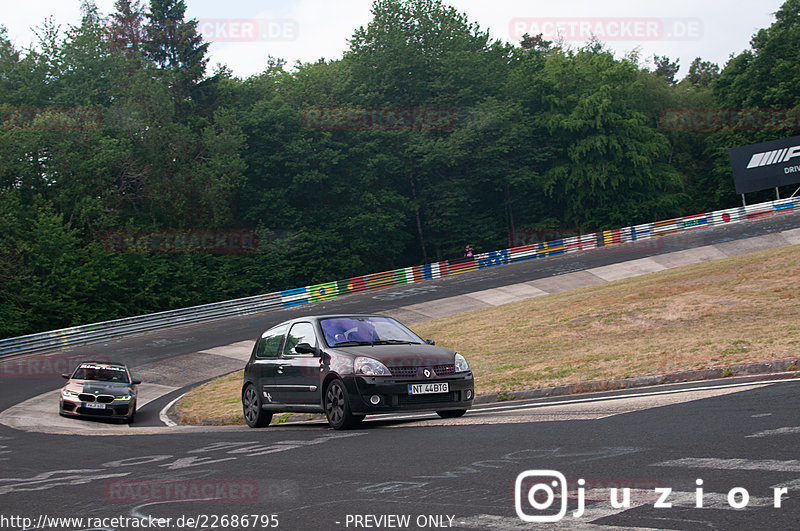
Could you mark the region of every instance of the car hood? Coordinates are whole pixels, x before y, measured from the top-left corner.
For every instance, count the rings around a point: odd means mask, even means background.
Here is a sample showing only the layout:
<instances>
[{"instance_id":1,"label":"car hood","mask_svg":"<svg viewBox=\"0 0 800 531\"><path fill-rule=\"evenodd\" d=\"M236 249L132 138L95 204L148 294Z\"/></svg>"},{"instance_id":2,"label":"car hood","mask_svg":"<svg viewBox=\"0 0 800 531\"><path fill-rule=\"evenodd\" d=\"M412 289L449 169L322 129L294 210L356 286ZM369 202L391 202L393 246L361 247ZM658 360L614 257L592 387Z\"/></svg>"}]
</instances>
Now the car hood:
<instances>
[{"instance_id":1,"label":"car hood","mask_svg":"<svg viewBox=\"0 0 800 531\"><path fill-rule=\"evenodd\" d=\"M66 388L77 393L103 394L112 395L121 395L134 392L133 387L129 384L118 382L105 382L73 380L67 383Z\"/></svg>"},{"instance_id":2,"label":"car hood","mask_svg":"<svg viewBox=\"0 0 800 531\"><path fill-rule=\"evenodd\" d=\"M379 345L339 347L332 350L337 354L348 357L364 356L376 359L388 366L418 366L422 367L435 365L450 364L454 362L454 351L443 347L439 347L426 344L394 345Z\"/></svg>"}]
</instances>

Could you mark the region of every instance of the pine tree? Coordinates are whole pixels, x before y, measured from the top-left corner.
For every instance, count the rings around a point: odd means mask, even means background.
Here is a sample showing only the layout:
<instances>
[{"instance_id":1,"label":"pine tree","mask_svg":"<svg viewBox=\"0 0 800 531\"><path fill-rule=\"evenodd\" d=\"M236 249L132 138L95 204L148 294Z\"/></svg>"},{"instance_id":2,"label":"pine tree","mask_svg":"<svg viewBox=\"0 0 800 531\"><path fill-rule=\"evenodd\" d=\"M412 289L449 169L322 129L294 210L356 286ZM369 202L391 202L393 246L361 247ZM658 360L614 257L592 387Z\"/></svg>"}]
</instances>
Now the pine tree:
<instances>
[{"instance_id":1,"label":"pine tree","mask_svg":"<svg viewBox=\"0 0 800 531\"><path fill-rule=\"evenodd\" d=\"M176 72L179 81L186 86L196 83L204 76L207 60L206 55L209 44L202 41L202 37L197 30L197 20L184 20L186 6L184 0L150 0L150 12L146 15L148 20L145 26L146 41L143 46L145 56L159 68Z\"/></svg>"},{"instance_id":2,"label":"pine tree","mask_svg":"<svg viewBox=\"0 0 800 531\"><path fill-rule=\"evenodd\" d=\"M143 21L145 16L143 8L139 0L117 0L115 4L116 12L111 15L107 33L108 38L111 44L111 49L115 51L121 51L130 59L136 59L140 53L144 37Z\"/></svg>"}]
</instances>

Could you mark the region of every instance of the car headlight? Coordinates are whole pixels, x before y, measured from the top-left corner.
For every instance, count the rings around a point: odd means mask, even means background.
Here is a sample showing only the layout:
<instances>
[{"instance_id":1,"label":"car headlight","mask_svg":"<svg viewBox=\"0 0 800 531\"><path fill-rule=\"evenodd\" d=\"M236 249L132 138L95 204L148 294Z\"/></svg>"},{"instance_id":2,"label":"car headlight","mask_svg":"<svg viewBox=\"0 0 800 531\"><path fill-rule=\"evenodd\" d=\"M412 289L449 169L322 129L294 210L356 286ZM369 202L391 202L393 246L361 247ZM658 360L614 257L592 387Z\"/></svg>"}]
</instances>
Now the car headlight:
<instances>
[{"instance_id":1,"label":"car headlight","mask_svg":"<svg viewBox=\"0 0 800 531\"><path fill-rule=\"evenodd\" d=\"M132 395L130 394L125 394L127 395L115 396L115 400L124 401L130 401L132 397Z\"/></svg>"},{"instance_id":2,"label":"car headlight","mask_svg":"<svg viewBox=\"0 0 800 531\"><path fill-rule=\"evenodd\" d=\"M455 372L459 373L460 372L466 372L470 370L469 364L465 358L461 354L457 353L455 355Z\"/></svg>"},{"instance_id":3,"label":"car headlight","mask_svg":"<svg viewBox=\"0 0 800 531\"><path fill-rule=\"evenodd\" d=\"M359 374L371 376L391 376L391 373L385 365L379 361L372 358L364 357L357 357L354 362L354 370L355 374Z\"/></svg>"},{"instance_id":4,"label":"car headlight","mask_svg":"<svg viewBox=\"0 0 800 531\"><path fill-rule=\"evenodd\" d=\"M73 399L77 399L79 394L75 392L68 389L62 389L61 393L63 398Z\"/></svg>"}]
</instances>

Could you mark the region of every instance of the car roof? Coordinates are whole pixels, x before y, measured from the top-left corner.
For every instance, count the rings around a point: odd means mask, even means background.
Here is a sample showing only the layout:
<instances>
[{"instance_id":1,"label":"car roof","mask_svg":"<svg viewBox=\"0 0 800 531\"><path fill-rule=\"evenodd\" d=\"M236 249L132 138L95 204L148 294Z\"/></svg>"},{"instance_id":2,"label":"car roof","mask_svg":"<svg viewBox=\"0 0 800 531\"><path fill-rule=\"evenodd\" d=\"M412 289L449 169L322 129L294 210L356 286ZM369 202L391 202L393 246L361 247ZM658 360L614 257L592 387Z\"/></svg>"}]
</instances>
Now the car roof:
<instances>
[{"instance_id":1,"label":"car roof","mask_svg":"<svg viewBox=\"0 0 800 531\"><path fill-rule=\"evenodd\" d=\"M330 318L353 317L390 317L388 316L379 314L359 313L342 313L338 314L323 314L299 317L292 320L301 319L321 319Z\"/></svg>"},{"instance_id":2,"label":"car roof","mask_svg":"<svg viewBox=\"0 0 800 531\"><path fill-rule=\"evenodd\" d=\"M285 321L281 324L291 323L299 321L316 321L333 318L365 318L369 317L374 318L384 318L395 319L389 316L378 314L352 313L344 313L340 314L325 314L304 316L298 317Z\"/></svg>"}]
</instances>

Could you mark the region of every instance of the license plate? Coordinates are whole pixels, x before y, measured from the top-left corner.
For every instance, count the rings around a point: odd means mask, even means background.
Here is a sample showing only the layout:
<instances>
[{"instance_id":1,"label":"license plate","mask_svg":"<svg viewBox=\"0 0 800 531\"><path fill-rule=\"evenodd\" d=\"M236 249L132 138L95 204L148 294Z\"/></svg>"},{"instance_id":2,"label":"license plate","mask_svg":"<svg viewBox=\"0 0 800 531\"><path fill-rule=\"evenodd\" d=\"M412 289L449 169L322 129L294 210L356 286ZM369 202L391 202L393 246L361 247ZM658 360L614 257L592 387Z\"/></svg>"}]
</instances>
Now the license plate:
<instances>
[{"instance_id":1,"label":"license plate","mask_svg":"<svg viewBox=\"0 0 800 531\"><path fill-rule=\"evenodd\" d=\"M449 383L428 383L424 384L408 384L408 395L423 394L445 393L449 392Z\"/></svg>"},{"instance_id":2,"label":"license plate","mask_svg":"<svg viewBox=\"0 0 800 531\"><path fill-rule=\"evenodd\" d=\"M93 409L105 409L106 405L102 403L88 402L90 403L84 403L84 407L86 408Z\"/></svg>"}]
</instances>

